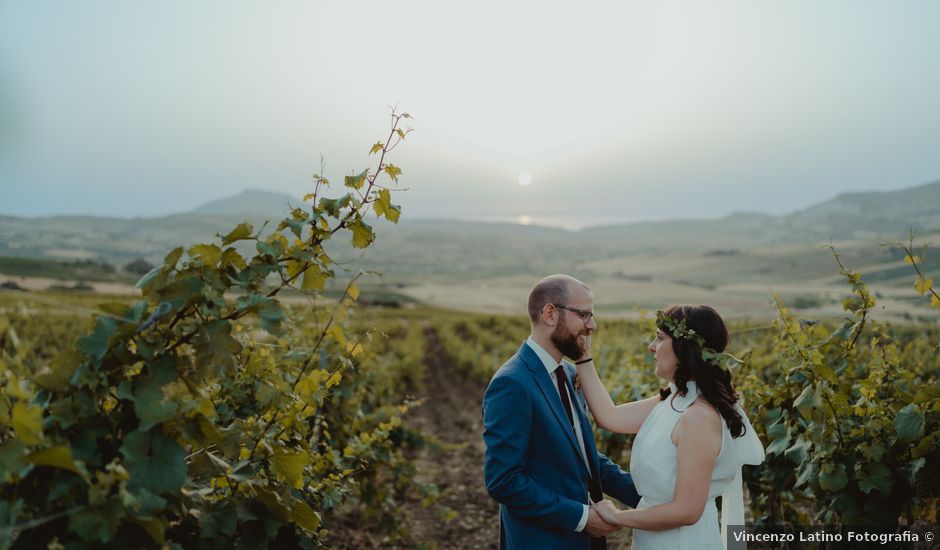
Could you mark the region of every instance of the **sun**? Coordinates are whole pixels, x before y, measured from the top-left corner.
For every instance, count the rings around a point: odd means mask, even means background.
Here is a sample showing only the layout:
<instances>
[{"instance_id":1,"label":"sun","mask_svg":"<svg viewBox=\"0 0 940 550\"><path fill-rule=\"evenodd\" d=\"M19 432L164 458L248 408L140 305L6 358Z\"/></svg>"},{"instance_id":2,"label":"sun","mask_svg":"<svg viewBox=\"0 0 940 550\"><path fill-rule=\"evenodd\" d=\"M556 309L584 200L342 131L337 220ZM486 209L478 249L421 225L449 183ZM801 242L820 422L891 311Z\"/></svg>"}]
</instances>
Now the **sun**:
<instances>
[{"instance_id":1,"label":"sun","mask_svg":"<svg viewBox=\"0 0 940 550\"><path fill-rule=\"evenodd\" d=\"M533 180L532 175L528 172L523 172L518 175L517 179L519 184L523 186L527 186L531 184Z\"/></svg>"},{"instance_id":2,"label":"sun","mask_svg":"<svg viewBox=\"0 0 940 550\"><path fill-rule=\"evenodd\" d=\"M530 225L532 220L531 220L530 216L526 215L520 215L518 218L518 224L521 225Z\"/></svg>"}]
</instances>

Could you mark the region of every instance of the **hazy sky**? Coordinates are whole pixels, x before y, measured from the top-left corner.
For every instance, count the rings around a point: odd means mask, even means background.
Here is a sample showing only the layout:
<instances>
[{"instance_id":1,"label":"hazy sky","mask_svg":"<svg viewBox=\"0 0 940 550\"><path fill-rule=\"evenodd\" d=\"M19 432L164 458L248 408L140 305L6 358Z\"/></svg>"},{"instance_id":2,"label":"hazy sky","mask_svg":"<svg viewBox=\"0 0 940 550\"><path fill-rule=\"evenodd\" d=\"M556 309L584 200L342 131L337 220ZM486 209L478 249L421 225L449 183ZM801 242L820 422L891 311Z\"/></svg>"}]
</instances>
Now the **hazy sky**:
<instances>
[{"instance_id":1,"label":"hazy sky","mask_svg":"<svg viewBox=\"0 0 940 550\"><path fill-rule=\"evenodd\" d=\"M680 217L717 217L739 209L783 214L846 191L896 189L940 180L940 1L662 1L601 3L386 1L379 2L67 1L0 0L0 214L29 216L71 213L125 216L153 216L182 211L250 187L303 195L323 155L331 179L371 166L370 145L386 134L389 103L412 114L415 132L392 156L410 190L397 196L407 218L529 219L535 223L572 227L599 223ZM531 185L518 184L523 173L531 174Z\"/></svg>"}]
</instances>

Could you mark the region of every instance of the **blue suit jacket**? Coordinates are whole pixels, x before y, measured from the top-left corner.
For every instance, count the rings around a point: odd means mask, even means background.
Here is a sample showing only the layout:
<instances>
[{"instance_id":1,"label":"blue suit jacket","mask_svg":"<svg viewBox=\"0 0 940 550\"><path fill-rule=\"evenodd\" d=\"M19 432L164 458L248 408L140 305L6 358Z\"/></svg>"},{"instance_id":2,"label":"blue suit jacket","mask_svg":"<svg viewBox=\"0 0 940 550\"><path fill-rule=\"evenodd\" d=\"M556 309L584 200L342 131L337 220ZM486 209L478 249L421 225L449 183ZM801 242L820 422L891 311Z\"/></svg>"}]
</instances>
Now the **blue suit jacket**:
<instances>
[{"instance_id":1,"label":"blue suit jacket","mask_svg":"<svg viewBox=\"0 0 940 550\"><path fill-rule=\"evenodd\" d=\"M484 478L489 494L500 503L500 547L510 549L527 548L554 549L589 548L590 536L575 531L588 499L589 471L578 449L578 443L551 378L534 350L524 343L519 351L497 371L490 382L483 399L484 440L486 447L484 462ZM570 381L576 373L576 367L565 362L569 395L575 395L587 454L599 475L603 492L634 508L640 499L630 475L597 451L582 394L574 391Z\"/></svg>"}]
</instances>

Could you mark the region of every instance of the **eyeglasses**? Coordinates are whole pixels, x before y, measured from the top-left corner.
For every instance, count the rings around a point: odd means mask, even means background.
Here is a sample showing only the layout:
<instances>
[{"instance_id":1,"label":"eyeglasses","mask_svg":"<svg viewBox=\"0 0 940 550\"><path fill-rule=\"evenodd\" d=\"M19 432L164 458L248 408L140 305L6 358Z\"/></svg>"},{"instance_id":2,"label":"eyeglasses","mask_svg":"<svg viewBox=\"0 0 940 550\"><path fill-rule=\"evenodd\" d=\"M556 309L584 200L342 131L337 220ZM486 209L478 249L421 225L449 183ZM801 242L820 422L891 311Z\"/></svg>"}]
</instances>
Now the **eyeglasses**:
<instances>
[{"instance_id":1,"label":"eyeglasses","mask_svg":"<svg viewBox=\"0 0 940 550\"><path fill-rule=\"evenodd\" d=\"M552 305L558 308L567 310L576 313L582 320L586 322L590 320L595 316L593 312L565 305L552 303Z\"/></svg>"}]
</instances>

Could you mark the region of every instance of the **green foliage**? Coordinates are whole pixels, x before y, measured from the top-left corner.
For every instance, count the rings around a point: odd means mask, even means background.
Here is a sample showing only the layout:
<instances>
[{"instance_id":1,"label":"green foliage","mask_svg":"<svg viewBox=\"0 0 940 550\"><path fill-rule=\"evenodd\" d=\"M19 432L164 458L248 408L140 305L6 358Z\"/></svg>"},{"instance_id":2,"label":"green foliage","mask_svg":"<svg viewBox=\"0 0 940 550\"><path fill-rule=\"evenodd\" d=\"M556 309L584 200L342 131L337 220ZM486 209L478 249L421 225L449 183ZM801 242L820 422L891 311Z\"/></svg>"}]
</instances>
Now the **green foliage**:
<instances>
[{"instance_id":1,"label":"green foliage","mask_svg":"<svg viewBox=\"0 0 940 550\"><path fill-rule=\"evenodd\" d=\"M288 308L278 297L288 287L307 294L312 304L334 274L335 263L324 251L325 242L347 230L358 248L370 246L375 238L365 219L369 211L397 222L399 209L389 203L389 189L378 187L377 176L384 173L395 182L401 170L385 161L386 153L406 136L397 126L406 115L393 114L390 135L379 149L378 167L345 180L352 192L336 200L320 196L329 181L317 174L308 207L296 209L266 237L248 224L239 225L215 242L175 249L139 281L140 301L102 303L86 332L55 328L54 340L75 343L74 348L41 350L36 342L19 340L19 333L41 334L20 329L32 322L28 312L0 320L0 374L6 390L0 398L0 547L42 545L54 540L65 545L224 547L282 545L312 547L325 541L327 519L344 504L388 511L413 483L409 465L396 444L415 375L395 377L412 356L398 357L369 328L351 321L357 290L354 276L338 303L305 310ZM256 255L244 258L231 244L255 240Z\"/></svg>"},{"instance_id":2,"label":"green foliage","mask_svg":"<svg viewBox=\"0 0 940 550\"><path fill-rule=\"evenodd\" d=\"M495 370L516 352L529 333L529 321L518 318L484 315L440 313L435 327L441 346L447 353L452 364L457 370L485 383Z\"/></svg>"},{"instance_id":3,"label":"green foliage","mask_svg":"<svg viewBox=\"0 0 940 550\"><path fill-rule=\"evenodd\" d=\"M767 462L758 468L744 470L751 483L755 516L765 522L894 524L901 519L935 521L938 487L925 473L924 464L936 464L940 453L936 438L924 436L940 430L940 392L925 389L937 387L940 363L930 341L936 337L936 328L899 328L874 322L868 315L877 303L858 274L847 270L833 249L838 269L853 291L843 304L849 316L837 324L799 320L778 300L778 332L774 348L778 368L761 371L749 370L736 383L761 422L753 423L767 445Z\"/></svg>"}]
</instances>

